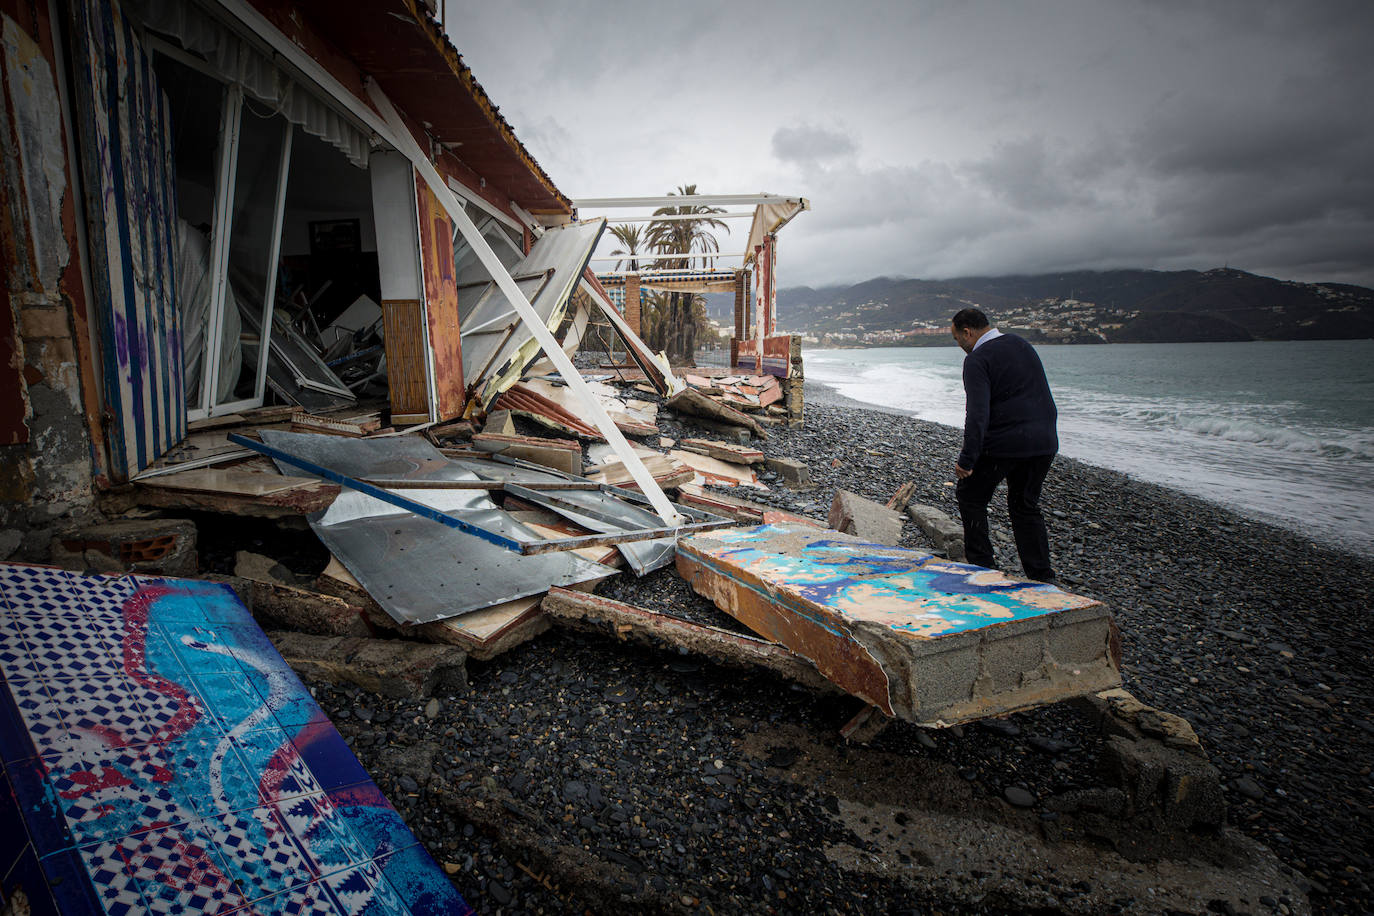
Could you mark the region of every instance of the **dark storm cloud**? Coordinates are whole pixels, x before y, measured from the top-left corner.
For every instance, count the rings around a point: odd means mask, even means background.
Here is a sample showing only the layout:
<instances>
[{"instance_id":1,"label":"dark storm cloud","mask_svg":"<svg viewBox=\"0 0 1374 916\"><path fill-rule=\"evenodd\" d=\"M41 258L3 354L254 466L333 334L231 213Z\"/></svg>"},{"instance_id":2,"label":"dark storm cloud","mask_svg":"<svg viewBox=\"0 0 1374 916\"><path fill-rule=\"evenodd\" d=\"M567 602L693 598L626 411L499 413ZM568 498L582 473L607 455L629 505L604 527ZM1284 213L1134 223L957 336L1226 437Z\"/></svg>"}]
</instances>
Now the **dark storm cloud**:
<instances>
[{"instance_id":1,"label":"dark storm cloud","mask_svg":"<svg viewBox=\"0 0 1374 916\"><path fill-rule=\"evenodd\" d=\"M857 148L853 140L846 134L839 131L808 125L793 127L782 127L775 131L772 138L772 154L780 160L808 163L852 155Z\"/></svg>"},{"instance_id":2,"label":"dark storm cloud","mask_svg":"<svg viewBox=\"0 0 1374 916\"><path fill-rule=\"evenodd\" d=\"M706 192L771 191L806 195L815 208L789 225L782 239L784 283L828 283L895 274L926 277L1111 267L1206 268L1224 264L1295 279L1374 283L1374 124L1367 115L1374 88L1369 39L1374 33L1374 1L1360 0L1053 0L1021 5L989 0L754 4L745 28L713 27L738 20L739 9L725 4L664 5L651 16L627 0L547 6L516 1L449 12L456 43L523 139L563 190L573 196L658 193L694 181Z\"/></svg>"}]
</instances>

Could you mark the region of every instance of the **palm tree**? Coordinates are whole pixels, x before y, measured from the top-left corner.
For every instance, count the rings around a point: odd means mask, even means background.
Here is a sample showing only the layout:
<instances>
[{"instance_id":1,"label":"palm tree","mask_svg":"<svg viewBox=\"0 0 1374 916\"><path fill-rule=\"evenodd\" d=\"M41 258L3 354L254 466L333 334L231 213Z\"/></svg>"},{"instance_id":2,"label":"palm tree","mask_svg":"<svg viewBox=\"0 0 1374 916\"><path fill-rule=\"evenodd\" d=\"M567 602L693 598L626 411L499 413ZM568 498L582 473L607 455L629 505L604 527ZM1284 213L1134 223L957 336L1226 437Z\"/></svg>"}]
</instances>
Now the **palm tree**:
<instances>
[{"instance_id":1,"label":"palm tree","mask_svg":"<svg viewBox=\"0 0 1374 916\"><path fill-rule=\"evenodd\" d=\"M622 247L610 252L612 256L626 255L629 259L617 262L616 269L620 270L623 266L631 272L637 272L639 268L638 262L634 257L640 254L646 241L640 226L632 224L621 224L610 227L610 232Z\"/></svg>"},{"instance_id":2,"label":"palm tree","mask_svg":"<svg viewBox=\"0 0 1374 916\"><path fill-rule=\"evenodd\" d=\"M677 206L661 207L653 213L654 217L679 217L674 219L661 219L650 222L646 236L646 243L661 254L715 253L719 251L719 244L711 229L724 229L728 234L729 228L723 221L712 218L710 214L725 212L721 208L685 203ZM671 362L692 365L697 333L696 297L688 293L674 292L670 294L665 324L660 330L665 339L660 349L665 349ZM683 258L663 260L662 266L679 269L693 266L695 259ZM696 184L681 186L669 196L689 197L697 194ZM703 266L708 268L714 265L714 258L703 258Z\"/></svg>"}]
</instances>

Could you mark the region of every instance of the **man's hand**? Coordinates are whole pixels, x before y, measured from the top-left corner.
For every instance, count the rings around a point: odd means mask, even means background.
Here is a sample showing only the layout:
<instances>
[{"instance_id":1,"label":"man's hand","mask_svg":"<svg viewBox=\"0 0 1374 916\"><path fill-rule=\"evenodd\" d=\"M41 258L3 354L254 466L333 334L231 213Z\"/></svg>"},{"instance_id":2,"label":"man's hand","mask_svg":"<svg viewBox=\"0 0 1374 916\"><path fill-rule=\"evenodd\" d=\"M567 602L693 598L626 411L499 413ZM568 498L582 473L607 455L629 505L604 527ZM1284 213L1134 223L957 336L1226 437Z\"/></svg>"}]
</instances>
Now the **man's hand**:
<instances>
[{"instance_id":1,"label":"man's hand","mask_svg":"<svg viewBox=\"0 0 1374 916\"><path fill-rule=\"evenodd\" d=\"M962 479L969 477L972 474L972 470L967 469L956 463L955 469L956 477Z\"/></svg>"}]
</instances>

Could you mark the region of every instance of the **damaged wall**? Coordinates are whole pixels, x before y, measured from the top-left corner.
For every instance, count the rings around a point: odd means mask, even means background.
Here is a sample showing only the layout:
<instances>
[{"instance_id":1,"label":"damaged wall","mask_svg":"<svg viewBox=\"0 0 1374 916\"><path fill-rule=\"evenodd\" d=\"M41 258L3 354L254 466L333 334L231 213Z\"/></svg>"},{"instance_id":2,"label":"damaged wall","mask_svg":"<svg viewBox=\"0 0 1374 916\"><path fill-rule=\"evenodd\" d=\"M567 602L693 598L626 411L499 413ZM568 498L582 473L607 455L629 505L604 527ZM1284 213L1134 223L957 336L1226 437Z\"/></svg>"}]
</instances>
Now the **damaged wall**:
<instances>
[{"instance_id":1,"label":"damaged wall","mask_svg":"<svg viewBox=\"0 0 1374 916\"><path fill-rule=\"evenodd\" d=\"M5 163L0 184L0 254L6 266L0 297L0 528L0 558L11 554L30 531L73 511L91 505L94 447L89 433L96 411L86 302L77 245L76 214L53 41L46 3L33 6L13 0L0 0L0 155Z\"/></svg>"}]
</instances>

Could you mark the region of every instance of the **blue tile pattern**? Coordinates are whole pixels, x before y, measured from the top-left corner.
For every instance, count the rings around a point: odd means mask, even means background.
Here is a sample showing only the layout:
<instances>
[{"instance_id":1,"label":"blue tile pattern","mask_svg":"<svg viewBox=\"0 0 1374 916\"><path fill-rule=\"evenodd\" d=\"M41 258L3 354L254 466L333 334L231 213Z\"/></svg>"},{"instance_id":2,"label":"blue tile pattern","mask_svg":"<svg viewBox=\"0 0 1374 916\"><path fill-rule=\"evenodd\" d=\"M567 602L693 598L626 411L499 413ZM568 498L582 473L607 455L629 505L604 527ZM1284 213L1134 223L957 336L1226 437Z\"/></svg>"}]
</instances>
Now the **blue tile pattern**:
<instances>
[{"instance_id":1,"label":"blue tile pattern","mask_svg":"<svg viewBox=\"0 0 1374 916\"><path fill-rule=\"evenodd\" d=\"M0 564L0 763L0 903L24 896L34 913L179 914L198 913L391 914L472 912L382 795L305 689L227 586L145 577L87 577L53 568Z\"/></svg>"}]
</instances>

